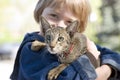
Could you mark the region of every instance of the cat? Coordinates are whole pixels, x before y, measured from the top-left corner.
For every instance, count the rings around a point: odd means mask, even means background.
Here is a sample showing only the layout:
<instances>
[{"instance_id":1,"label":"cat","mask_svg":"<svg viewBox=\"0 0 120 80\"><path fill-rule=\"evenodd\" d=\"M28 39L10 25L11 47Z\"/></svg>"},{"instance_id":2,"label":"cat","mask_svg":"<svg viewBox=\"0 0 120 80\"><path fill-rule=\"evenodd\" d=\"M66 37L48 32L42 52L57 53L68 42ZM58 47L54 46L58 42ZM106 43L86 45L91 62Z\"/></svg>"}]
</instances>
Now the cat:
<instances>
[{"instance_id":1,"label":"cat","mask_svg":"<svg viewBox=\"0 0 120 80\"><path fill-rule=\"evenodd\" d=\"M45 43L40 42L38 41L34 41L32 44L31 49L34 50L39 50L41 47L46 46L47 46L48 51L52 54L55 54L58 58L58 60L61 64L57 67L51 70L50 71L48 74L48 80L52 80L56 79L61 72L72 62L82 55L88 53L91 58L94 59L96 59L91 55L90 54L92 53L88 52L87 47L87 39L85 35L81 33L77 32L77 29L79 25L79 22L77 21L72 22L69 26L66 27L68 28L64 28L60 26L52 27L51 26L47 21L45 18L41 17L41 22L42 30L44 34L45 39ZM98 66L97 62L93 63L93 64L95 67Z\"/></svg>"}]
</instances>

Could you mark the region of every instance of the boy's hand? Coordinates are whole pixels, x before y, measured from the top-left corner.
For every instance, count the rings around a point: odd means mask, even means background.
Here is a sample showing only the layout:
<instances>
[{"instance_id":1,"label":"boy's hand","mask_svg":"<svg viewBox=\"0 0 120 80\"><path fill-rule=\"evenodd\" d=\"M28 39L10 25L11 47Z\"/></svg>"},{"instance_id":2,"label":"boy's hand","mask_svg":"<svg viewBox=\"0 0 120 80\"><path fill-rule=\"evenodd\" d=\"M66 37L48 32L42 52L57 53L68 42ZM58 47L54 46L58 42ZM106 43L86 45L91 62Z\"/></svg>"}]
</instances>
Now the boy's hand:
<instances>
[{"instance_id":1,"label":"boy's hand","mask_svg":"<svg viewBox=\"0 0 120 80\"><path fill-rule=\"evenodd\" d=\"M97 68L96 69L97 76L96 80L108 80L108 79L111 74L111 68L107 65L103 65ZM95 43L87 38L87 47L88 51L90 51L98 61L100 53L97 49Z\"/></svg>"},{"instance_id":2,"label":"boy's hand","mask_svg":"<svg viewBox=\"0 0 120 80\"><path fill-rule=\"evenodd\" d=\"M94 57L98 60L99 58L100 52L98 51L96 46L95 43L87 38L87 47L88 51L92 53Z\"/></svg>"},{"instance_id":3,"label":"boy's hand","mask_svg":"<svg viewBox=\"0 0 120 80\"><path fill-rule=\"evenodd\" d=\"M96 68L97 77L96 80L108 80L109 76L110 78L111 72L111 68L107 65L103 65L100 67Z\"/></svg>"}]
</instances>

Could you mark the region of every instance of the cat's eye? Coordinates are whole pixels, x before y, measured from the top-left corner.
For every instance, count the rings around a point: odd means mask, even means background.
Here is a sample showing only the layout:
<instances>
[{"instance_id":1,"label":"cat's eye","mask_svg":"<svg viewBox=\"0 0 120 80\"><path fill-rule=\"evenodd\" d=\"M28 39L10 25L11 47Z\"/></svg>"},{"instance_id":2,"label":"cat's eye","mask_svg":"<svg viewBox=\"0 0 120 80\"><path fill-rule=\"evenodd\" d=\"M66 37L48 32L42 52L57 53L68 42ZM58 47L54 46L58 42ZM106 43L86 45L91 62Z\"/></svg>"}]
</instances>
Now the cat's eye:
<instances>
[{"instance_id":1,"label":"cat's eye","mask_svg":"<svg viewBox=\"0 0 120 80\"><path fill-rule=\"evenodd\" d=\"M64 39L64 37L60 37L59 36L58 41L63 41Z\"/></svg>"},{"instance_id":2,"label":"cat's eye","mask_svg":"<svg viewBox=\"0 0 120 80\"><path fill-rule=\"evenodd\" d=\"M50 35L46 35L46 38L47 42L51 41L51 36Z\"/></svg>"}]
</instances>

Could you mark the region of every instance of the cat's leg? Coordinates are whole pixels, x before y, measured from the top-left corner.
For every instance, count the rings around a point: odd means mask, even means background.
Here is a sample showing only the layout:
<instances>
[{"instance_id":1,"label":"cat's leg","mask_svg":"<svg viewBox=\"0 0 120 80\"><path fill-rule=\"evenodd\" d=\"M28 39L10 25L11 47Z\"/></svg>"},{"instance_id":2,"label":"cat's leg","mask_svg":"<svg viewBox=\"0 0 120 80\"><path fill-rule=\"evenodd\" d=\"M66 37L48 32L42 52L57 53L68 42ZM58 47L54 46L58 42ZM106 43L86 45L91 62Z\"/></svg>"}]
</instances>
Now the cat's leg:
<instances>
[{"instance_id":1,"label":"cat's leg","mask_svg":"<svg viewBox=\"0 0 120 80\"><path fill-rule=\"evenodd\" d=\"M36 51L40 50L41 48L46 46L47 45L43 42L41 42L37 40L33 41L31 46L31 50Z\"/></svg>"},{"instance_id":2,"label":"cat's leg","mask_svg":"<svg viewBox=\"0 0 120 80\"><path fill-rule=\"evenodd\" d=\"M58 76L69 64L60 64L59 66L51 70L50 71L48 74L48 80L55 80Z\"/></svg>"}]
</instances>

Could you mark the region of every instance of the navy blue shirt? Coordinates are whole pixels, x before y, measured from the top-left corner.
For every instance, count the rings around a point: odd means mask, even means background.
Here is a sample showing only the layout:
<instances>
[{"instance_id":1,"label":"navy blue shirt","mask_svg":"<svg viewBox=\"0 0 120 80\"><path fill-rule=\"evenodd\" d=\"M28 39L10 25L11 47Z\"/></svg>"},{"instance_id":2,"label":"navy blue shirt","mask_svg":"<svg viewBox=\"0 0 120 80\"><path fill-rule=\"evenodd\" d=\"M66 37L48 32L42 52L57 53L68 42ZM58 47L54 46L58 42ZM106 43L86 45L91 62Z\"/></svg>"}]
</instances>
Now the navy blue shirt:
<instances>
[{"instance_id":1,"label":"navy blue shirt","mask_svg":"<svg viewBox=\"0 0 120 80\"><path fill-rule=\"evenodd\" d=\"M49 53L46 48L42 48L41 50L37 51L32 51L31 49L31 45L32 41L36 40L36 39L40 41L44 42L44 38L41 36L36 32L32 33L27 33L18 51L15 62L13 71L10 77L11 79L12 80L47 80L47 75L50 70L55 67L59 65L60 63L58 61L57 57L54 55ZM89 59L86 55L82 55L82 56L78 58L78 59L73 62L64 70L62 72L58 77L57 80L95 80L95 79L97 76L95 70L95 69L91 63ZM99 46L97 46L98 49L101 53L100 58L101 60L101 64L107 64L111 66L114 74L112 74L110 78L112 79L113 78L116 80L120 80L120 76L119 78L120 72L120 56L119 54L109 50L110 49L102 48Z\"/></svg>"}]
</instances>

